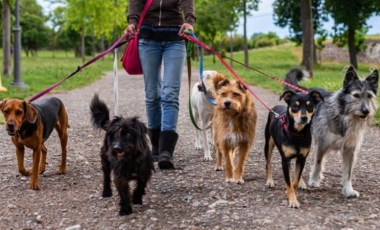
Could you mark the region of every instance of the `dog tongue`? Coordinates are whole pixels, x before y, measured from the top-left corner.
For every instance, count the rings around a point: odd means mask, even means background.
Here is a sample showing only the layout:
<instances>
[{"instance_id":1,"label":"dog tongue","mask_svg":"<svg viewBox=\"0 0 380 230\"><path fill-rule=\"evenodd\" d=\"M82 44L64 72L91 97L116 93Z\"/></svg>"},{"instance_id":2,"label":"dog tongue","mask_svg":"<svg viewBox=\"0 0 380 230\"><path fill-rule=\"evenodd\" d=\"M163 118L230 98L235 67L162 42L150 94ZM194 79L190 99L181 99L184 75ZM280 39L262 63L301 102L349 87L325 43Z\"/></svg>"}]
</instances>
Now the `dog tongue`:
<instances>
[{"instance_id":1,"label":"dog tongue","mask_svg":"<svg viewBox=\"0 0 380 230\"><path fill-rule=\"evenodd\" d=\"M125 154L122 152L117 152L117 156L120 157L121 157Z\"/></svg>"}]
</instances>

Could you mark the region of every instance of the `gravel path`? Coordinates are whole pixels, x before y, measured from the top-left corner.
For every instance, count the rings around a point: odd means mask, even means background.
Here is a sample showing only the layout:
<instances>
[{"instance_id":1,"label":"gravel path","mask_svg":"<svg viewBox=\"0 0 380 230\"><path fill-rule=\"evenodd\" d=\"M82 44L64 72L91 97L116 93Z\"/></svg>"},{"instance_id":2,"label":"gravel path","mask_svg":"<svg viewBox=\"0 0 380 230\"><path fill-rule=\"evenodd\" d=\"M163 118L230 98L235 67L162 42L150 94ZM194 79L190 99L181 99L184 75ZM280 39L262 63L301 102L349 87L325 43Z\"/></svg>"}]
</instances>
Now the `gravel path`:
<instances>
[{"instance_id":1,"label":"gravel path","mask_svg":"<svg viewBox=\"0 0 380 230\"><path fill-rule=\"evenodd\" d=\"M224 183L224 172L214 172L214 162L203 162L203 151L195 151L194 144L195 130L192 125L188 113L188 88L185 74L181 92L181 105L178 129L179 139L175 154L175 164L178 169L173 171L161 171L157 168L148 187L143 206L134 206L134 212L130 216L118 217L118 195L105 199L101 198L102 176L99 152L104 133L96 131L90 125L89 103L94 93L99 93L101 99L107 102L110 108L114 108L112 75L108 74L96 82L84 88L62 93L54 94L65 102L70 121L68 152L68 170L66 175L56 175L60 156L60 145L55 131L47 142L48 162L47 170L40 178L41 191L28 190L29 179L19 175L16 168L15 149L3 127L0 128L0 229L186 229L371 229L380 229L380 164L379 143L380 129L372 126L368 131L358 161L353 184L362 196L355 199L347 199L342 196L340 182L341 156L331 156L326 168L325 179L319 189L297 190L297 196L302 208L298 209L288 209L285 193L285 185L282 173L279 153L275 152L273 158L275 188L271 189L265 187L265 171L263 150L264 140L263 133L267 111L262 105L256 102L259 117L257 127L255 144L247 163L244 185L228 184ZM139 115L146 122L143 92L142 76L128 76L120 70L119 112L125 116ZM278 96L263 89L254 88L255 92L271 107L278 103ZM307 181L310 168L311 156L308 158L304 176ZM26 152L26 164L30 168L31 154Z\"/></svg>"}]
</instances>

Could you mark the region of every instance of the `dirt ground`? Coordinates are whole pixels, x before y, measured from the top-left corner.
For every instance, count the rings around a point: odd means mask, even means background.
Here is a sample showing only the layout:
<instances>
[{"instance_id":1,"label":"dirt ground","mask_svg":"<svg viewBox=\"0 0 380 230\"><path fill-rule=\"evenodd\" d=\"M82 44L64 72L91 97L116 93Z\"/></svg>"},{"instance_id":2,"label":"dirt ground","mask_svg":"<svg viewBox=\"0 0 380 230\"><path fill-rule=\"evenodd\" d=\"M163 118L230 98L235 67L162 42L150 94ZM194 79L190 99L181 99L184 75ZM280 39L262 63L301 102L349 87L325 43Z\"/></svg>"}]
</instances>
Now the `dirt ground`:
<instances>
[{"instance_id":1,"label":"dirt ground","mask_svg":"<svg viewBox=\"0 0 380 230\"><path fill-rule=\"evenodd\" d=\"M320 187L295 192L302 207L298 209L288 209L279 153L275 152L273 158L275 188L265 188L265 171L263 150L264 138L263 131L268 111L257 101L256 106L259 117L255 143L246 166L245 181L244 185L228 184L224 182L224 172L213 170L214 162L203 160L203 152L194 150L195 131L188 114L188 91L187 80L184 74L181 95L181 104L178 130L179 139L175 154L176 171L160 171L157 166L144 198L142 206L134 206L134 212L129 216L118 217L118 198L117 193L111 198L101 198L102 174L99 153L104 132L94 131L90 124L89 103L94 93L99 93L101 99L105 100L113 112L114 107L112 74L108 74L98 81L84 88L62 93L54 94L65 102L69 116L70 122L68 151L67 174L57 175L60 156L60 145L55 131L46 144L48 151L48 161L47 170L40 178L41 191L33 191L28 188L29 179L19 175L15 157L15 149L3 126L0 130L0 229L238 229L380 229L380 153L380 128L370 127L366 134L353 179L354 188L360 192L360 198L348 199L341 194L341 157L337 155L331 156L326 166L325 178ZM119 112L124 116L138 115L146 122L142 76L128 76L120 71ZM278 96L265 90L254 88L255 92L271 107L278 103ZM307 182L312 155L307 160L304 176ZM29 149L25 156L27 167L31 162L31 153Z\"/></svg>"}]
</instances>

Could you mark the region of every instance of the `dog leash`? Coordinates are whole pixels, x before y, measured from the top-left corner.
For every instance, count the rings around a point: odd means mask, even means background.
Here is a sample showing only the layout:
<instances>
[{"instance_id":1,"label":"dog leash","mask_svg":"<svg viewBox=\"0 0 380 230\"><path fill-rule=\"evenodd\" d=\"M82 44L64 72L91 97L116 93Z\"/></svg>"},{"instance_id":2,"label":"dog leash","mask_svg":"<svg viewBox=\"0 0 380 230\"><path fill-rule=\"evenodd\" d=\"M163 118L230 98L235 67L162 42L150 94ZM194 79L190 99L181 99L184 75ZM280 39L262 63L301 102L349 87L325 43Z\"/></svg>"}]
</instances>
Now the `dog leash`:
<instances>
[{"instance_id":1,"label":"dog leash","mask_svg":"<svg viewBox=\"0 0 380 230\"><path fill-rule=\"evenodd\" d=\"M50 92L52 90L61 84L65 81L73 76L89 65L93 63L104 56L109 53L116 48L117 48L129 41L127 40L123 41L124 39L128 37L128 32L126 32L109 48L93 58L89 60L82 65L77 67L77 69L70 74L65 78L53 84L47 88L36 94L29 99L29 102L31 102Z\"/></svg>"},{"instance_id":2,"label":"dog leash","mask_svg":"<svg viewBox=\"0 0 380 230\"><path fill-rule=\"evenodd\" d=\"M221 54L214 49L207 45L201 42L197 39L190 35L185 33L183 36L184 37L190 41L197 44L203 48L215 54L225 67L232 73L235 78L241 82L244 86L260 103L267 109L274 114L275 114L276 117L280 117L280 115L271 109L257 94L253 92L253 91L243 80L232 68L223 58Z\"/></svg>"},{"instance_id":3,"label":"dog leash","mask_svg":"<svg viewBox=\"0 0 380 230\"><path fill-rule=\"evenodd\" d=\"M291 84L281 79L277 76L274 76L266 73L250 66L246 65L245 64L227 56L225 56L220 53L214 49L207 45L206 45L200 41L194 36L193 35L191 39L189 36L184 35L184 37L188 39L197 44L203 48L214 53L214 54L218 56L219 60L221 57L222 59L225 58L230 60L247 68L261 74L274 80L282 84L301 92L305 94L306 94L309 92L306 90ZM192 35L191 33L188 34ZM229 69L227 66L226 67Z\"/></svg>"}]
</instances>

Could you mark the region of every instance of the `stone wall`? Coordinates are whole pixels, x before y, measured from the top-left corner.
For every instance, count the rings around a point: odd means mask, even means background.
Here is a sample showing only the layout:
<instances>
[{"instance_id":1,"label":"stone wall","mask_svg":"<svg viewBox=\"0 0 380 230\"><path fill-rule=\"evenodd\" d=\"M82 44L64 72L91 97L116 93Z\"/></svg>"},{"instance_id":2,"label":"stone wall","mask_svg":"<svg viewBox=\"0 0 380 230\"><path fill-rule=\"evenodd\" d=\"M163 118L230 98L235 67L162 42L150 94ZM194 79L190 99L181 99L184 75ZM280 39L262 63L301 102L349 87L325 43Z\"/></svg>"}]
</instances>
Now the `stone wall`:
<instances>
[{"instance_id":1,"label":"stone wall","mask_svg":"<svg viewBox=\"0 0 380 230\"><path fill-rule=\"evenodd\" d=\"M367 45L365 50L358 53L357 57L359 62L375 64L380 64L380 40L368 40ZM349 62L349 53L347 48L338 48L335 44L331 43L328 43L325 47L320 53L322 59L322 63L325 60L332 61Z\"/></svg>"}]
</instances>

